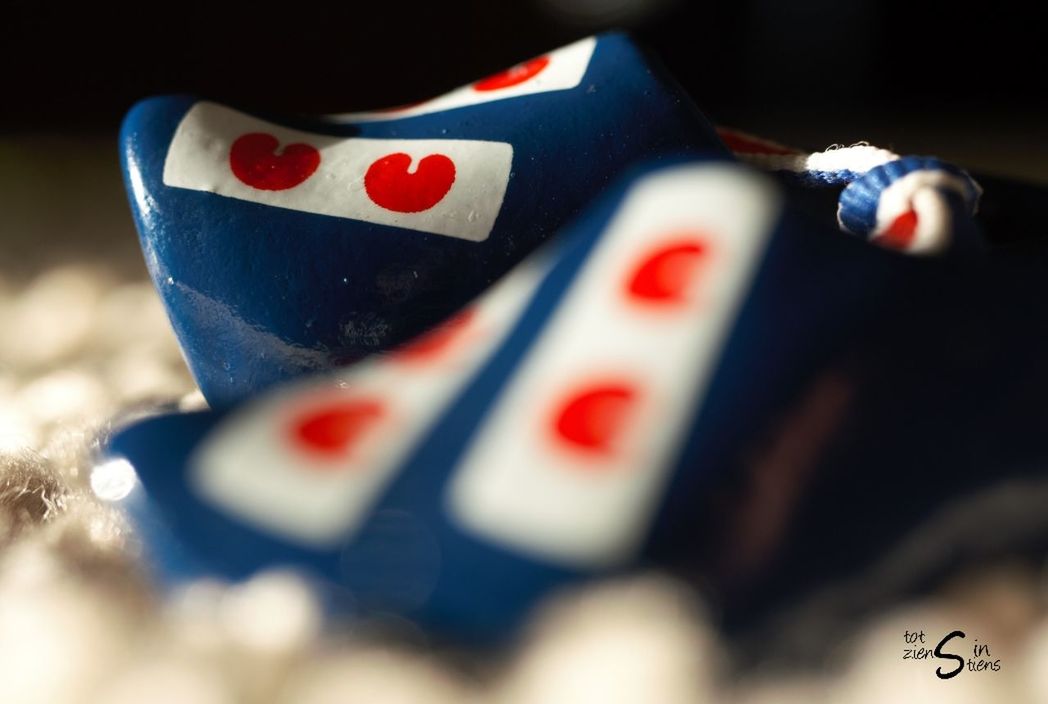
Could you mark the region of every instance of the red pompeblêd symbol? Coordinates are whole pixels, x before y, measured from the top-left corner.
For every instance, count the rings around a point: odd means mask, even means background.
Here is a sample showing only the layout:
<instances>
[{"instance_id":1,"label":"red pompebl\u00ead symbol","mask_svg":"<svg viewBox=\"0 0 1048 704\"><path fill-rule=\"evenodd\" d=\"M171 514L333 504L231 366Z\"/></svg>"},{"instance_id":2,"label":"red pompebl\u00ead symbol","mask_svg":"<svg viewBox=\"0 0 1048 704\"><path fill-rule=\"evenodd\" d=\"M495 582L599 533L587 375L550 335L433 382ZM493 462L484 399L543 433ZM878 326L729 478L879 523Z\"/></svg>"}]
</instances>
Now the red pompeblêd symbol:
<instances>
[{"instance_id":1,"label":"red pompebl\u00ead symbol","mask_svg":"<svg viewBox=\"0 0 1048 704\"><path fill-rule=\"evenodd\" d=\"M917 213L913 210L908 210L895 218L889 226L873 240L878 244L892 249L905 250L911 246L915 237L918 220Z\"/></svg>"},{"instance_id":2,"label":"red pompebl\u00ead symbol","mask_svg":"<svg viewBox=\"0 0 1048 704\"><path fill-rule=\"evenodd\" d=\"M542 72L550 64L550 57L542 56L523 63L506 70L483 79L473 84L474 90L481 92L495 91L524 83Z\"/></svg>"},{"instance_id":3,"label":"red pompebl\u00ead symbol","mask_svg":"<svg viewBox=\"0 0 1048 704\"><path fill-rule=\"evenodd\" d=\"M433 154L423 158L414 173L408 172L413 159L406 153L396 153L380 158L369 167L364 179L367 195L377 205L391 211L403 213L415 213L430 209L442 200L450 190L456 178L456 169L453 161L445 155Z\"/></svg>"},{"instance_id":4,"label":"red pompebl\u00ead symbol","mask_svg":"<svg viewBox=\"0 0 1048 704\"><path fill-rule=\"evenodd\" d=\"M661 245L647 253L631 273L627 280L627 291L630 297L640 302L660 304L675 304L685 301L689 290L700 271L707 249L700 238L692 237L669 244Z\"/></svg>"},{"instance_id":5,"label":"red pompebl\u00ead symbol","mask_svg":"<svg viewBox=\"0 0 1048 704\"><path fill-rule=\"evenodd\" d=\"M459 336L461 332L467 328L476 315L471 307L461 311L441 324L393 352L393 357L398 360L410 363L425 362L437 358L450 347Z\"/></svg>"},{"instance_id":6,"label":"red pompebl\u00ead symbol","mask_svg":"<svg viewBox=\"0 0 1048 704\"><path fill-rule=\"evenodd\" d=\"M350 451L351 447L368 428L385 415L384 408L379 401L372 399L358 399L334 403L318 408L301 416L293 421L289 430L292 442L297 449L327 458L343 457Z\"/></svg>"},{"instance_id":7,"label":"red pompebl\u00ead symbol","mask_svg":"<svg viewBox=\"0 0 1048 704\"><path fill-rule=\"evenodd\" d=\"M288 145L278 155L279 139L267 133L250 133L240 136L232 145L229 157L231 170L240 181L256 189L275 191L290 189L302 183L315 172L321 161L320 151L310 145L299 143Z\"/></svg>"},{"instance_id":8,"label":"red pompebl\u00ead symbol","mask_svg":"<svg viewBox=\"0 0 1048 704\"><path fill-rule=\"evenodd\" d=\"M562 444L592 456L607 456L614 452L616 438L622 435L628 420L630 408L637 396L635 389L627 383L601 383L586 386L569 394L556 408L553 419L553 429L555 437Z\"/></svg>"}]
</instances>

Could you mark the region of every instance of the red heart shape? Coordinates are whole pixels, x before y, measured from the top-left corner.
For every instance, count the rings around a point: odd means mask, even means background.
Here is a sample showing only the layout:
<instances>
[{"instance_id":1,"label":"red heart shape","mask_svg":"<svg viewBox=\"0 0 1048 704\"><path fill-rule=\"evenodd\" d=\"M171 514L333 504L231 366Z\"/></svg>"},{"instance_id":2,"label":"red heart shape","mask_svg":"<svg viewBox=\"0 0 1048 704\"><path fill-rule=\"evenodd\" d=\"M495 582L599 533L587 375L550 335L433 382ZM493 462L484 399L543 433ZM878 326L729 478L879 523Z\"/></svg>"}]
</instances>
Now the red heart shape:
<instances>
[{"instance_id":1,"label":"red heart shape","mask_svg":"<svg viewBox=\"0 0 1048 704\"><path fill-rule=\"evenodd\" d=\"M284 190L294 187L308 179L317 169L321 160L319 150L309 145L300 143L288 145L281 154L276 153L280 144L278 138L266 133L250 133L240 136L232 145L229 157L231 170L240 181L256 189L273 191Z\"/></svg>"},{"instance_id":2,"label":"red heart shape","mask_svg":"<svg viewBox=\"0 0 1048 704\"><path fill-rule=\"evenodd\" d=\"M368 399L358 399L333 404L316 409L295 420L290 428L292 441L299 449L328 458L342 457L366 429L384 415L384 407L378 400Z\"/></svg>"},{"instance_id":3,"label":"red heart shape","mask_svg":"<svg viewBox=\"0 0 1048 704\"><path fill-rule=\"evenodd\" d=\"M518 85L532 78L544 70L549 64L551 59L547 56L541 56L481 80L473 84L474 90L481 92L492 91Z\"/></svg>"},{"instance_id":4,"label":"red heart shape","mask_svg":"<svg viewBox=\"0 0 1048 704\"><path fill-rule=\"evenodd\" d=\"M450 190L456 178L456 169L453 161L443 154L432 154L422 159L414 173L408 173L413 159L406 153L395 153L381 158L370 166L364 178L366 192L371 200L379 206L388 210L404 213L414 213L428 210L441 201Z\"/></svg>"},{"instance_id":5,"label":"red heart shape","mask_svg":"<svg viewBox=\"0 0 1048 704\"><path fill-rule=\"evenodd\" d=\"M635 389L630 385L622 383L606 383L588 386L569 395L559 406L554 418L554 430L558 439L573 449L580 450L592 455L610 455L614 450L614 440L622 431L628 416L628 412L637 395Z\"/></svg>"},{"instance_id":6,"label":"red heart shape","mask_svg":"<svg viewBox=\"0 0 1048 704\"><path fill-rule=\"evenodd\" d=\"M690 238L685 240L657 247L641 260L627 281L627 291L633 299L647 303L666 304L676 304L684 301L688 290L693 280L697 277L706 249L702 242L696 238Z\"/></svg>"},{"instance_id":7,"label":"red heart shape","mask_svg":"<svg viewBox=\"0 0 1048 704\"><path fill-rule=\"evenodd\" d=\"M918 214L913 210L908 210L895 218L890 224L874 241L878 244L892 249L905 250L911 246L915 237L918 220Z\"/></svg>"}]
</instances>

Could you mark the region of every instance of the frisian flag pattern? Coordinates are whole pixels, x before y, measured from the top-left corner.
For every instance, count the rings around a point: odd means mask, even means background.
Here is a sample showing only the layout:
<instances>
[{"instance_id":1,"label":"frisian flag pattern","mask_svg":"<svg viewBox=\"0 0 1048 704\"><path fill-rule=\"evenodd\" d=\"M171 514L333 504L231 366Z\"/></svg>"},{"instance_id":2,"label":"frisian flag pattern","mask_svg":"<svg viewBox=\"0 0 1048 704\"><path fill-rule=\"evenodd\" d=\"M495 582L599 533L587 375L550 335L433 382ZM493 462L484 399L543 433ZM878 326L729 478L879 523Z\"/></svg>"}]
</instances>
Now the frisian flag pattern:
<instances>
[{"instance_id":1,"label":"frisian flag pattern","mask_svg":"<svg viewBox=\"0 0 1048 704\"><path fill-rule=\"evenodd\" d=\"M125 120L120 140L126 184L147 264L195 378L214 408L234 403L274 383L305 373L335 368L414 338L478 295L572 217L627 168L639 162L683 153L726 152L711 128L672 79L622 34L609 34L585 39L416 106L396 110L312 118L255 116L195 97L154 97L135 106Z\"/></svg>"},{"instance_id":2,"label":"frisian flag pattern","mask_svg":"<svg viewBox=\"0 0 1048 704\"><path fill-rule=\"evenodd\" d=\"M174 135L164 164L163 179L165 186L198 191L279 208L391 226L481 243L489 237L505 196L514 152L510 143L476 140L428 139L380 139L335 137L284 128L211 102L196 102L182 119ZM273 155L280 145L287 145L279 155Z\"/></svg>"},{"instance_id":3,"label":"frisian flag pattern","mask_svg":"<svg viewBox=\"0 0 1048 704\"><path fill-rule=\"evenodd\" d=\"M649 174L611 195L594 213L510 272L489 291L442 326L408 345L330 376L280 388L226 414L207 413L149 419L118 434L109 451L132 462L142 484L126 501L161 572L176 580L207 573L236 578L266 566L289 563L320 575L358 609L395 610L452 633L482 634L502 631L548 590L582 577L635 565L675 473L694 462L694 427L735 322L780 222L780 200L771 184L740 166L714 162L677 164Z\"/></svg>"},{"instance_id":4,"label":"frisian flag pattern","mask_svg":"<svg viewBox=\"0 0 1048 704\"><path fill-rule=\"evenodd\" d=\"M716 161L684 161L644 169L604 196L578 221L439 328L409 344L325 377L283 387L230 411L163 416L139 422L114 436L108 452L135 467L140 483L122 501L134 518L154 567L171 582L207 575L238 579L264 568L292 566L315 576L336 610L359 617L398 613L438 634L465 640L506 636L539 598L568 583L652 565L723 587L728 619L743 620L880 554L920 521L980 486L987 471L1020 479L1043 467L1043 397L1048 391L1048 331L1039 307L1014 304L1044 298L1043 256L916 259L870 246L793 215L774 186L744 166ZM756 486L719 527L711 525L713 497L752 481ZM702 561L719 548L727 561Z\"/></svg>"}]
</instances>

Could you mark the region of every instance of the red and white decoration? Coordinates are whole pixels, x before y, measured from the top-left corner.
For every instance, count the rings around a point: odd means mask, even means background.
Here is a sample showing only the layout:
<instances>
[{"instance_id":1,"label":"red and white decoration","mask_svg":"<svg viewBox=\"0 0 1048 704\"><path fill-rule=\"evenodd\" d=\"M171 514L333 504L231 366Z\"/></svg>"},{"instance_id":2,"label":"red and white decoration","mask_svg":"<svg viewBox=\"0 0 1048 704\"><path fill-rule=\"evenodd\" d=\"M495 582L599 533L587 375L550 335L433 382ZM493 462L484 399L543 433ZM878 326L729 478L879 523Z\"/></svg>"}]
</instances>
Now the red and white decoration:
<instances>
[{"instance_id":1,"label":"red and white decoration","mask_svg":"<svg viewBox=\"0 0 1048 704\"><path fill-rule=\"evenodd\" d=\"M292 541L316 547L335 545L349 538L424 433L503 339L546 272L547 262L534 257L501 280L485 297L432 332L384 357L364 362L333 378L276 392L234 414L204 441L192 459L190 481L203 498L246 521Z\"/></svg>"},{"instance_id":2,"label":"red and white decoration","mask_svg":"<svg viewBox=\"0 0 1048 704\"><path fill-rule=\"evenodd\" d=\"M332 137L278 126L207 101L195 104L179 124L167 154L163 176L164 184L282 208L394 226L478 242L487 239L501 208L510 174L514 148L508 143L473 140L394 140Z\"/></svg>"},{"instance_id":3,"label":"red and white decoration","mask_svg":"<svg viewBox=\"0 0 1048 704\"><path fill-rule=\"evenodd\" d=\"M918 170L901 177L882 190L876 209L876 225L870 233L873 242L888 248L916 255L939 254L949 246L955 217L943 195L952 191L960 200L967 197L974 181L944 170Z\"/></svg>"},{"instance_id":4,"label":"red and white decoration","mask_svg":"<svg viewBox=\"0 0 1048 704\"><path fill-rule=\"evenodd\" d=\"M808 185L830 186L849 185L841 192L837 214L838 225L844 231L866 237L880 246L914 255L938 254L950 247L955 228L954 215L948 196L963 204L962 211L969 217L977 212L982 189L970 175L955 167L927 157L903 157L891 151L862 142L849 146L834 145L821 152L809 153L740 131L721 127L717 131L724 144L741 160L768 171L792 174Z\"/></svg>"},{"instance_id":5,"label":"red and white decoration","mask_svg":"<svg viewBox=\"0 0 1048 704\"><path fill-rule=\"evenodd\" d=\"M385 110L351 113L328 116L331 120L341 122L360 122L399 119L532 94L572 89L579 85L585 75L597 43L596 37L589 37L557 50L525 62L499 73L419 104Z\"/></svg>"},{"instance_id":6,"label":"red and white decoration","mask_svg":"<svg viewBox=\"0 0 1048 704\"><path fill-rule=\"evenodd\" d=\"M585 568L610 567L632 556L646 534L672 466L764 248L779 209L776 191L761 178L731 164L679 167L644 180L628 196L528 356L486 418L451 482L448 498L451 516L469 531L491 541L552 561Z\"/></svg>"}]
</instances>

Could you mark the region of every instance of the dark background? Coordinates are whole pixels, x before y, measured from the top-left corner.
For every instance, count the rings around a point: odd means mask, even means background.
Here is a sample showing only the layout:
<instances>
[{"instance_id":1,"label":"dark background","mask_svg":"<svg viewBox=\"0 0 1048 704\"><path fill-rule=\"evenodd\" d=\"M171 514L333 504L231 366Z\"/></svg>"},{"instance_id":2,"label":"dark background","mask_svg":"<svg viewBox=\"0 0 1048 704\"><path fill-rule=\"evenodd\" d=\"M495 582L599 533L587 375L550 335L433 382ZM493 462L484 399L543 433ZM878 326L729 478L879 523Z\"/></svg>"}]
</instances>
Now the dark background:
<instances>
[{"instance_id":1,"label":"dark background","mask_svg":"<svg viewBox=\"0 0 1048 704\"><path fill-rule=\"evenodd\" d=\"M659 55L701 106L714 120L814 142L812 147L866 136L950 150L984 161L987 140L1015 153L1026 173L1046 155L1038 150L1033 159L1022 146L1043 134L1047 103L1043 79L1044 23L998 2L967 8L968 3L853 0L690 2L683 0L473 0L414 2L287 3L279 12L262 6L191 2L158 2L119 6L83 3L68 7L16 0L0 21L0 128L4 133L114 131L122 114L139 97L172 91L200 94L244 107L278 111L337 112L386 106L424 99L590 33L613 26L628 26ZM988 158L999 170L1010 162Z\"/></svg>"},{"instance_id":2,"label":"dark background","mask_svg":"<svg viewBox=\"0 0 1048 704\"><path fill-rule=\"evenodd\" d=\"M347 1L326 5L296 0L275 11L257 3L169 2L53 4L11 0L0 6L0 276L26 279L56 263L93 261L137 279L144 276L117 162L116 136L121 117L138 98L179 91L268 112L342 112L402 104L431 97L599 30L625 26L658 55L712 120L813 150L863 140L904 153L936 155L969 169L981 179L988 173L1048 183L1048 97L1045 90L1044 25L1028 12L997 2L972 9L959 2L876 2L869 0L740 0L736 2L689 2L685 0L513 0ZM1022 211L1041 220L1039 197Z\"/></svg>"}]
</instances>

